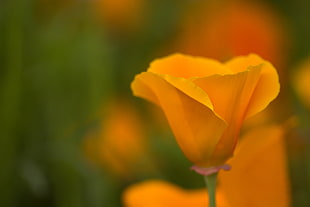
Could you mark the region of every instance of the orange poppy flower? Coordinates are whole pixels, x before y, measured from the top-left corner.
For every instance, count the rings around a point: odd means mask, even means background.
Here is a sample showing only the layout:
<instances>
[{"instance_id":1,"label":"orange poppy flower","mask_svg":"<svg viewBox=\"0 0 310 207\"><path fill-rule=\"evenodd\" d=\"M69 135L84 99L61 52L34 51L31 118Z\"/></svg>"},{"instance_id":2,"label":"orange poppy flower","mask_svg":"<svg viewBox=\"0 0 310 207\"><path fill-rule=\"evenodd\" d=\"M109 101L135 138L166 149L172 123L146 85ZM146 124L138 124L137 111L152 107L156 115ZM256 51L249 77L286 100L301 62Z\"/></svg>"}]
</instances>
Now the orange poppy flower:
<instances>
[{"instance_id":1,"label":"orange poppy flower","mask_svg":"<svg viewBox=\"0 0 310 207\"><path fill-rule=\"evenodd\" d=\"M253 54L248 56L240 57L235 58L223 64L211 59L187 56L179 54L175 54L152 62L148 70L137 75L131 85L134 95L144 98L158 105L163 110L178 143L185 156L193 163L199 167L211 167L223 165L233 154L237 141L243 120L257 113L265 108L277 95L279 91L279 85L277 72L270 63Z\"/></svg>"},{"instance_id":2,"label":"orange poppy flower","mask_svg":"<svg viewBox=\"0 0 310 207\"><path fill-rule=\"evenodd\" d=\"M283 136L283 129L278 126L271 126L254 129L244 136L236 152L236 156L229 162L232 166L232 171L220 171L218 179L219 183L216 197L218 207L247 207L251 206L260 207L286 207L290 206L290 195L289 180L287 170L287 161ZM208 206L208 195L206 189L186 190L164 181L152 180L136 184L131 186L124 191L123 197L123 201L126 207L153 207L158 206L163 207L204 206Z\"/></svg>"}]
</instances>

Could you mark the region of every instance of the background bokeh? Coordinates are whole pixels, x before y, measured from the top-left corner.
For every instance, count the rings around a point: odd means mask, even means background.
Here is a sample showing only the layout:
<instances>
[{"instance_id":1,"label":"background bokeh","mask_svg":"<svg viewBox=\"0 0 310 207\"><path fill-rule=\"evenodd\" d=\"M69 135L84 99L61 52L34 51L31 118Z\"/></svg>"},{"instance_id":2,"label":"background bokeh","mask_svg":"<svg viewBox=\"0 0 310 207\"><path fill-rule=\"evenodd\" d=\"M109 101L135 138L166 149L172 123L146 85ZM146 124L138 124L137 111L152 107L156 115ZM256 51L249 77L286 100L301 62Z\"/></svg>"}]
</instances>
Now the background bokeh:
<instances>
[{"instance_id":1,"label":"background bokeh","mask_svg":"<svg viewBox=\"0 0 310 207\"><path fill-rule=\"evenodd\" d=\"M153 59L177 52L210 57L225 61L234 56L257 53L274 64L278 70L282 89L279 98L271 105L272 123L286 123L290 129L286 139L293 201L292 206L310 206L310 127L309 81L302 78L309 77L310 72L299 75L299 71L309 68L310 48L310 1L304 0L216 1L204 0L1 0L0 7L0 206L10 207L19 206L87 207L122 206L122 191L130 184L150 178L162 178L186 188L204 187L201 177L189 170L190 165L177 146L162 114L156 107L133 96L129 85L136 74L145 70ZM297 120L297 124L290 124L292 119Z\"/></svg>"}]
</instances>

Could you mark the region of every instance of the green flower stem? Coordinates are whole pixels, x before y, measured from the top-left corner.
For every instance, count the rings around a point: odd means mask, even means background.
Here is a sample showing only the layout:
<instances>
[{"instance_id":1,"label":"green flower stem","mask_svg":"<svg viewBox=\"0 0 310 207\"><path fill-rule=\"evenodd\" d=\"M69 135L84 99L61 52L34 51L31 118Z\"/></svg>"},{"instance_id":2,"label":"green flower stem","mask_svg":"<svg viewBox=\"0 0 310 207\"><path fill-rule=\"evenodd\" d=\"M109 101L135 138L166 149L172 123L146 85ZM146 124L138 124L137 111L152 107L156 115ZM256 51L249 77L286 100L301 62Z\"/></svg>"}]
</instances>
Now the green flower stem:
<instances>
[{"instance_id":1,"label":"green flower stem","mask_svg":"<svg viewBox=\"0 0 310 207\"><path fill-rule=\"evenodd\" d=\"M204 176L205 181L207 186L209 198L209 207L216 207L216 185L217 173L212 173L214 174Z\"/></svg>"}]
</instances>

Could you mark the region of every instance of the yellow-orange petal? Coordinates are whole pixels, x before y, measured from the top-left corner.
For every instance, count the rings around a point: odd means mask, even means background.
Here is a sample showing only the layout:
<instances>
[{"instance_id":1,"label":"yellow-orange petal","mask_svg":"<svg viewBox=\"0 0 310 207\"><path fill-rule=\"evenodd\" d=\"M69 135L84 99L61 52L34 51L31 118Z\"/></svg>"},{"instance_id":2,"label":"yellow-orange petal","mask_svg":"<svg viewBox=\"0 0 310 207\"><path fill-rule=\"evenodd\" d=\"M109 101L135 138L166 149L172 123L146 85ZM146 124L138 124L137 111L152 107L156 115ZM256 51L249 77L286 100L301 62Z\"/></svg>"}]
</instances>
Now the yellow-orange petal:
<instances>
[{"instance_id":1,"label":"yellow-orange petal","mask_svg":"<svg viewBox=\"0 0 310 207\"><path fill-rule=\"evenodd\" d=\"M186 55L178 54L174 54L167 57L158 59L152 62L148 71L159 74L166 74L177 77L187 78L198 77L202 77L211 75L216 74L227 74L231 73L230 69L215 60L199 57L195 57Z\"/></svg>"},{"instance_id":2,"label":"yellow-orange petal","mask_svg":"<svg viewBox=\"0 0 310 207\"><path fill-rule=\"evenodd\" d=\"M261 70L259 79L252 94L251 98L245 117L246 118L250 117L267 107L267 106L272 100L276 98L280 90L279 78L276 70L270 62L264 60L258 56L254 54L249 54L251 55L237 57L226 63L226 66L230 68L234 71L238 72L242 69L246 69L251 70L251 67L261 65Z\"/></svg>"},{"instance_id":3,"label":"yellow-orange petal","mask_svg":"<svg viewBox=\"0 0 310 207\"><path fill-rule=\"evenodd\" d=\"M229 124L233 124L242 120L248 108L248 105L254 92L261 73L261 66L256 66L248 70L238 73L230 75L215 75L207 77L199 78L193 80L194 83L204 90L211 100L214 107L214 111Z\"/></svg>"},{"instance_id":4,"label":"yellow-orange petal","mask_svg":"<svg viewBox=\"0 0 310 207\"><path fill-rule=\"evenodd\" d=\"M213 111L214 109L213 105L207 93L202 89L195 84L193 82L183 78L176 77L169 75L162 75L158 74L156 75L160 76L170 84L187 95L188 96L193 99L209 108Z\"/></svg>"},{"instance_id":5,"label":"yellow-orange petal","mask_svg":"<svg viewBox=\"0 0 310 207\"><path fill-rule=\"evenodd\" d=\"M228 158L232 156L238 137L241 126L244 119L249 117L262 110L276 97L279 92L279 84L276 70L268 62L263 60L256 55L248 55L250 56L238 57L225 64L235 73L234 74L222 75L215 75L207 77L193 79L193 82L203 89L208 95L214 107L215 112L228 123L228 127L219 141L212 155L211 160L213 161L212 165L219 165L224 163Z\"/></svg>"},{"instance_id":6,"label":"yellow-orange petal","mask_svg":"<svg viewBox=\"0 0 310 207\"><path fill-rule=\"evenodd\" d=\"M194 82L204 90L209 96L214 106L214 111L228 123L228 126L213 151L210 161L211 161L210 165L214 166L224 164L226 160L230 158L232 155L238 139L239 132L250 102L252 96L260 76L261 70L261 66L257 66L246 71L231 75L215 75L194 80Z\"/></svg>"},{"instance_id":7,"label":"yellow-orange petal","mask_svg":"<svg viewBox=\"0 0 310 207\"><path fill-rule=\"evenodd\" d=\"M123 202L126 207L189 207L208 207L208 194L206 189L188 190L183 189L177 186L167 182L159 180L151 180L143 182L131 186L124 191L123 198ZM219 207L229 207L225 199L219 191L217 194L217 203Z\"/></svg>"},{"instance_id":8,"label":"yellow-orange petal","mask_svg":"<svg viewBox=\"0 0 310 207\"><path fill-rule=\"evenodd\" d=\"M259 128L249 132L242 140L233 158L228 162L233 168L228 172L221 171L219 174L219 184L231 206L246 207L252 206L259 207L288 207L290 203L289 183L284 142L283 137L283 129L278 126L271 126L267 127Z\"/></svg>"},{"instance_id":9,"label":"yellow-orange petal","mask_svg":"<svg viewBox=\"0 0 310 207\"><path fill-rule=\"evenodd\" d=\"M202 103L187 95L172 84L165 80L163 76L149 72L145 72L136 76L131 86L135 95L154 102L160 106L164 112L179 145L186 157L195 164L201 166L206 166L211 153L226 127L226 123L215 114L212 109ZM191 87L190 81L183 79L179 81L172 79L174 84L179 87ZM200 94L199 90L196 94L191 92L191 95L195 95ZM193 87L193 89L201 90L197 87Z\"/></svg>"}]
</instances>

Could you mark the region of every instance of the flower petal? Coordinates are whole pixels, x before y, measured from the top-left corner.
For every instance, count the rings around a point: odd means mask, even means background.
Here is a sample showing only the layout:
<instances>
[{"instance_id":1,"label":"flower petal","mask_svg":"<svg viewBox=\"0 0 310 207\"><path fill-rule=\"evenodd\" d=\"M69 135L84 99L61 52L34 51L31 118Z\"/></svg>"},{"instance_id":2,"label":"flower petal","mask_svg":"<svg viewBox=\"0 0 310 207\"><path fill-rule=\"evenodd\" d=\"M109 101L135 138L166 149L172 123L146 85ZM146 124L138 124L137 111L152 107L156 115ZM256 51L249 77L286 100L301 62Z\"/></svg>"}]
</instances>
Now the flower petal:
<instances>
[{"instance_id":1,"label":"flower petal","mask_svg":"<svg viewBox=\"0 0 310 207\"><path fill-rule=\"evenodd\" d=\"M126 189L123 195L123 201L125 206L128 207L185 207L193 206L194 207L208 207L208 194L206 188L194 190L187 190L175 185L164 181L158 180L149 180L139 183L135 184ZM216 196L218 207L229 207L228 203L220 190L219 189Z\"/></svg>"},{"instance_id":2,"label":"flower petal","mask_svg":"<svg viewBox=\"0 0 310 207\"><path fill-rule=\"evenodd\" d=\"M250 102L252 95L260 76L261 67L258 66L249 71L239 73L232 75L227 75L223 76L217 75L203 78L199 78L193 81L204 90L209 96L214 106L214 111L228 123L228 126L215 148L212 156L210 165L213 166L221 165L229 158L233 155L233 152L236 145L240 129Z\"/></svg>"},{"instance_id":3,"label":"flower petal","mask_svg":"<svg viewBox=\"0 0 310 207\"><path fill-rule=\"evenodd\" d=\"M227 63L227 66L231 67L235 74L231 75L215 75L207 77L193 79L193 82L203 89L208 95L214 107L214 111L228 123L228 127L222 137L214 151L211 159L214 163L211 165L220 165L233 154L233 151L237 142L238 136L243 120L251 116L265 108L277 95L279 91L279 86L278 77L275 69L268 62L264 61L254 54L246 57L241 57Z\"/></svg>"},{"instance_id":4,"label":"flower petal","mask_svg":"<svg viewBox=\"0 0 310 207\"><path fill-rule=\"evenodd\" d=\"M292 81L293 86L298 96L302 102L309 110L310 108L310 63L310 58L308 58L298 66L293 74Z\"/></svg>"},{"instance_id":5,"label":"flower petal","mask_svg":"<svg viewBox=\"0 0 310 207\"><path fill-rule=\"evenodd\" d=\"M245 118L252 116L258 112L262 110L278 95L280 88L279 80L277 72L270 62L264 60L255 54L250 54L252 55L235 58L225 64L234 71L239 72L246 69L250 69L249 66L256 66L262 64L261 69L260 77L258 81L250 101Z\"/></svg>"},{"instance_id":6,"label":"flower petal","mask_svg":"<svg viewBox=\"0 0 310 207\"><path fill-rule=\"evenodd\" d=\"M262 67L258 66L250 70L231 75L215 75L207 77L199 78L192 81L203 89L209 97L214 107L214 111L227 122L231 124L237 121L240 122L240 119L243 118L246 112L251 98L258 81L260 77L261 68Z\"/></svg>"},{"instance_id":7,"label":"flower petal","mask_svg":"<svg viewBox=\"0 0 310 207\"><path fill-rule=\"evenodd\" d=\"M184 93L188 96L194 99L212 110L213 110L213 105L209 98L208 94L203 90L199 87L193 83L193 82L183 78L180 78L168 75L159 75L169 83Z\"/></svg>"},{"instance_id":8,"label":"flower petal","mask_svg":"<svg viewBox=\"0 0 310 207\"><path fill-rule=\"evenodd\" d=\"M285 148L283 137L283 128L276 126L270 126L272 127L267 127L256 129L247 134L242 140L239 147L237 149L235 156L228 162L233 168L228 172L221 171L219 174L219 180L220 186L231 205L231 206L246 207L250 206L263 207L288 207L290 202L289 189L289 180L288 178Z\"/></svg>"},{"instance_id":9,"label":"flower petal","mask_svg":"<svg viewBox=\"0 0 310 207\"><path fill-rule=\"evenodd\" d=\"M230 68L233 72L234 73L242 72L247 70L248 68L252 66L256 66L266 62L266 61L255 54L250 54L247 56L239 56L232 59L226 62L225 65Z\"/></svg>"},{"instance_id":10,"label":"flower petal","mask_svg":"<svg viewBox=\"0 0 310 207\"><path fill-rule=\"evenodd\" d=\"M208 202L208 195L206 190L196 190L189 193L177 186L164 181L156 180L150 180L150 181L139 183L129 187L125 192L123 196L123 200L126 206L131 207L146 206L144 207L150 206L148 207L155 206L169 207L178 206L189 206L189 204L195 204L199 206L207 206Z\"/></svg>"},{"instance_id":11,"label":"flower petal","mask_svg":"<svg viewBox=\"0 0 310 207\"><path fill-rule=\"evenodd\" d=\"M158 59L152 62L148 71L159 74L167 74L172 76L185 78L200 77L209 76L215 74L228 74L232 73L229 68L218 62L214 60L204 58L178 54L174 54L164 58Z\"/></svg>"},{"instance_id":12,"label":"flower petal","mask_svg":"<svg viewBox=\"0 0 310 207\"><path fill-rule=\"evenodd\" d=\"M196 96L201 93L201 89L200 89L184 79L179 80L166 78L175 85L170 84L163 76L149 72L145 72L136 76L131 86L135 95L149 100L154 102L160 106L164 112L175 136L178 143L183 152L190 161L199 166L206 166L206 162L213 151L216 144L220 138L227 125L224 121L217 116L208 105L204 105L206 100L200 102L192 98L191 96ZM192 87L190 91L195 91L188 95L174 86L183 87Z\"/></svg>"}]
</instances>

